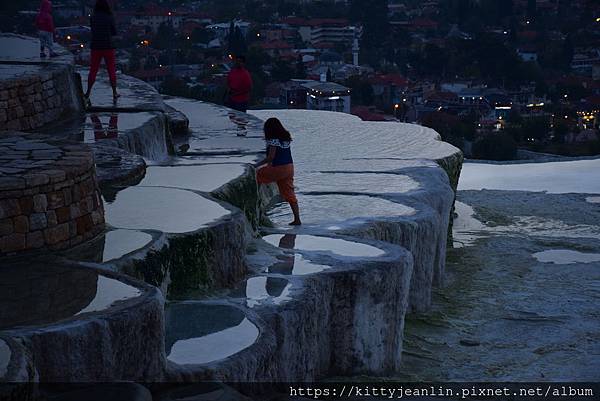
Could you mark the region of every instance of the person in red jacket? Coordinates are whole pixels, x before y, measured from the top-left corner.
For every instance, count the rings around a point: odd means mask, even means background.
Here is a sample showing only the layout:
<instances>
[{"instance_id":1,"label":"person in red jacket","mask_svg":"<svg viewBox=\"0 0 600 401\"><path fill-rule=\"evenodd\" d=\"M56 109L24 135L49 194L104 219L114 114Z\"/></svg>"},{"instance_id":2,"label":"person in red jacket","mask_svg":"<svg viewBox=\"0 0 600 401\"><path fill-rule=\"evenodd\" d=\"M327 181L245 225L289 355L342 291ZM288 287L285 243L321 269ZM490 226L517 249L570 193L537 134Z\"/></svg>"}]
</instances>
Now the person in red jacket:
<instances>
[{"instance_id":1,"label":"person in red jacket","mask_svg":"<svg viewBox=\"0 0 600 401\"><path fill-rule=\"evenodd\" d=\"M250 73L245 67L245 56L233 56L234 62L234 66L227 76L228 94L227 106L235 110L246 112L247 110L253 83Z\"/></svg>"},{"instance_id":2,"label":"person in red jacket","mask_svg":"<svg viewBox=\"0 0 600 401\"><path fill-rule=\"evenodd\" d=\"M54 23L52 15L52 3L48 0L42 0L40 7L40 10L36 18L36 26L38 30L40 45L40 58L45 58L46 54L45 50L48 49L50 57L56 57L57 55L53 49Z\"/></svg>"}]
</instances>

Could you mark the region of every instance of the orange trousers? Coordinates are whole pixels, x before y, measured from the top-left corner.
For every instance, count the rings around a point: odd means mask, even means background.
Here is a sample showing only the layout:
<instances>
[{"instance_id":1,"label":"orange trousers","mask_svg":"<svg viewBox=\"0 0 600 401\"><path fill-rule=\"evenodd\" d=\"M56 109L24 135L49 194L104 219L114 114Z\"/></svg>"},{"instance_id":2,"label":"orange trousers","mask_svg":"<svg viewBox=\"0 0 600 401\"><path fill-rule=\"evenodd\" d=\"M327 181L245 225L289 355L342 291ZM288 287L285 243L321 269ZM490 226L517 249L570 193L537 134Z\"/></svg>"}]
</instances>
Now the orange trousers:
<instances>
[{"instance_id":1,"label":"orange trousers","mask_svg":"<svg viewBox=\"0 0 600 401\"><path fill-rule=\"evenodd\" d=\"M257 182L260 184L265 184L276 183L282 197L289 203L297 203L297 200L294 189L294 164L286 164L288 165L274 166L265 166L257 170Z\"/></svg>"}]
</instances>

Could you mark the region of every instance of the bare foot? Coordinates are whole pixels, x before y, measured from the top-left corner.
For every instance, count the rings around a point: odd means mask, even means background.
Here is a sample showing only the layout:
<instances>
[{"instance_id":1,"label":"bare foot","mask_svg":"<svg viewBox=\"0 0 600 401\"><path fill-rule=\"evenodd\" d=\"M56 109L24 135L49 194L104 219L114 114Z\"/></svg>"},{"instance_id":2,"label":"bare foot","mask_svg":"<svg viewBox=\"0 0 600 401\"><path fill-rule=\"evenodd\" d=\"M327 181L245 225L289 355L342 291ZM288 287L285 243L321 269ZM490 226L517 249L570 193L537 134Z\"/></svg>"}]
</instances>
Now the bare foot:
<instances>
[{"instance_id":1,"label":"bare foot","mask_svg":"<svg viewBox=\"0 0 600 401\"><path fill-rule=\"evenodd\" d=\"M301 221L297 220L295 220L290 223L288 224L291 226L298 226L302 225Z\"/></svg>"}]
</instances>

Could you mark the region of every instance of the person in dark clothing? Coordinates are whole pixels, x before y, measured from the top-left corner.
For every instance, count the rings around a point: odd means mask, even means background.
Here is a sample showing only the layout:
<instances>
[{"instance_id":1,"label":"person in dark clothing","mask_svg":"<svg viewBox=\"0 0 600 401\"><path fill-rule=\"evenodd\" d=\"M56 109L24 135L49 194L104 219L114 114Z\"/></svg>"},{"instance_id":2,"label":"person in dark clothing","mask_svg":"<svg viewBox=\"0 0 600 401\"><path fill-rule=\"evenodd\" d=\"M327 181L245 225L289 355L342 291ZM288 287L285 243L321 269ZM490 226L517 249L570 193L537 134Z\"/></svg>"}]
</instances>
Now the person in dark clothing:
<instances>
[{"instance_id":1,"label":"person in dark clothing","mask_svg":"<svg viewBox=\"0 0 600 401\"><path fill-rule=\"evenodd\" d=\"M248 107L248 103L250 99L250 95L253 83L249 72L245 67L245 57L238 55L233 57L234 62L234 66L227 76L228 94L227 106L237 111L246 112Z\"/></svg>"},{"instance_id":2,"label":"person in dark clothing","mask_svg":"<svg viewBox=\"0 0 600 401\"><path fill-rule=\"evenodd\" d=\"M117 35L114 16L107 0L97 0L95 6L93 15L91 17L91 32L92 36L91 43L91 55L90 68L88 76L88 83L87 90L85 95L86 99L89 99L102 59L104 59L108 72L113 94L113 101L116 101L119 96L117 92L116 67L116 52L112 37Z\"/></svg>"}]
</instances>

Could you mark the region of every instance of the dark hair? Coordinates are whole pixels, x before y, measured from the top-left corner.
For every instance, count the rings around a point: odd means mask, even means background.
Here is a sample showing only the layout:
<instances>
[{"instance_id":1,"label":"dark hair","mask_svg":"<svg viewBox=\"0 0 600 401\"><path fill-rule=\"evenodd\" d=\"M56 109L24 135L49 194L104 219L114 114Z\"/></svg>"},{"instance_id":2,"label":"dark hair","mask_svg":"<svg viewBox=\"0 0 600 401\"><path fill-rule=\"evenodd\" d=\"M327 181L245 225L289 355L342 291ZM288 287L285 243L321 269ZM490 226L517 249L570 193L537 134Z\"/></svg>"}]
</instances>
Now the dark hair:
<instances>
[{"instance_id":1,"label":"dark hair","mask_svg":"<svg viewBox=\"0 0 600 401\"><path fill-rule=\"evenodd\" d=\"M283 126L279 119L275 118L269 118L264 125L264 131L266 140L274 139L278 139L284 141L292 141L291 135Z\"/></svg>"},{"instance_id":2,"label":"dark hair","mask_svg":"<svg viewBox=\"0 0 600 401\"><path fill-rule=\"evenodd\" d=\"M237 61L244 63L246 62L246 56L244 55L234 55L234 59Z\"/></svg>"},{"instance_id":3,"label":"dark hair","mask_svg":"<svg viewBox=\"0 0 600 401\"><path fill-rule=\"evenodd\" d=\"M107 0L97 0L95 4L94 11L94 13L99 13L112 14L112 11L110 5Z\"/></svg>"}]
</instances>

